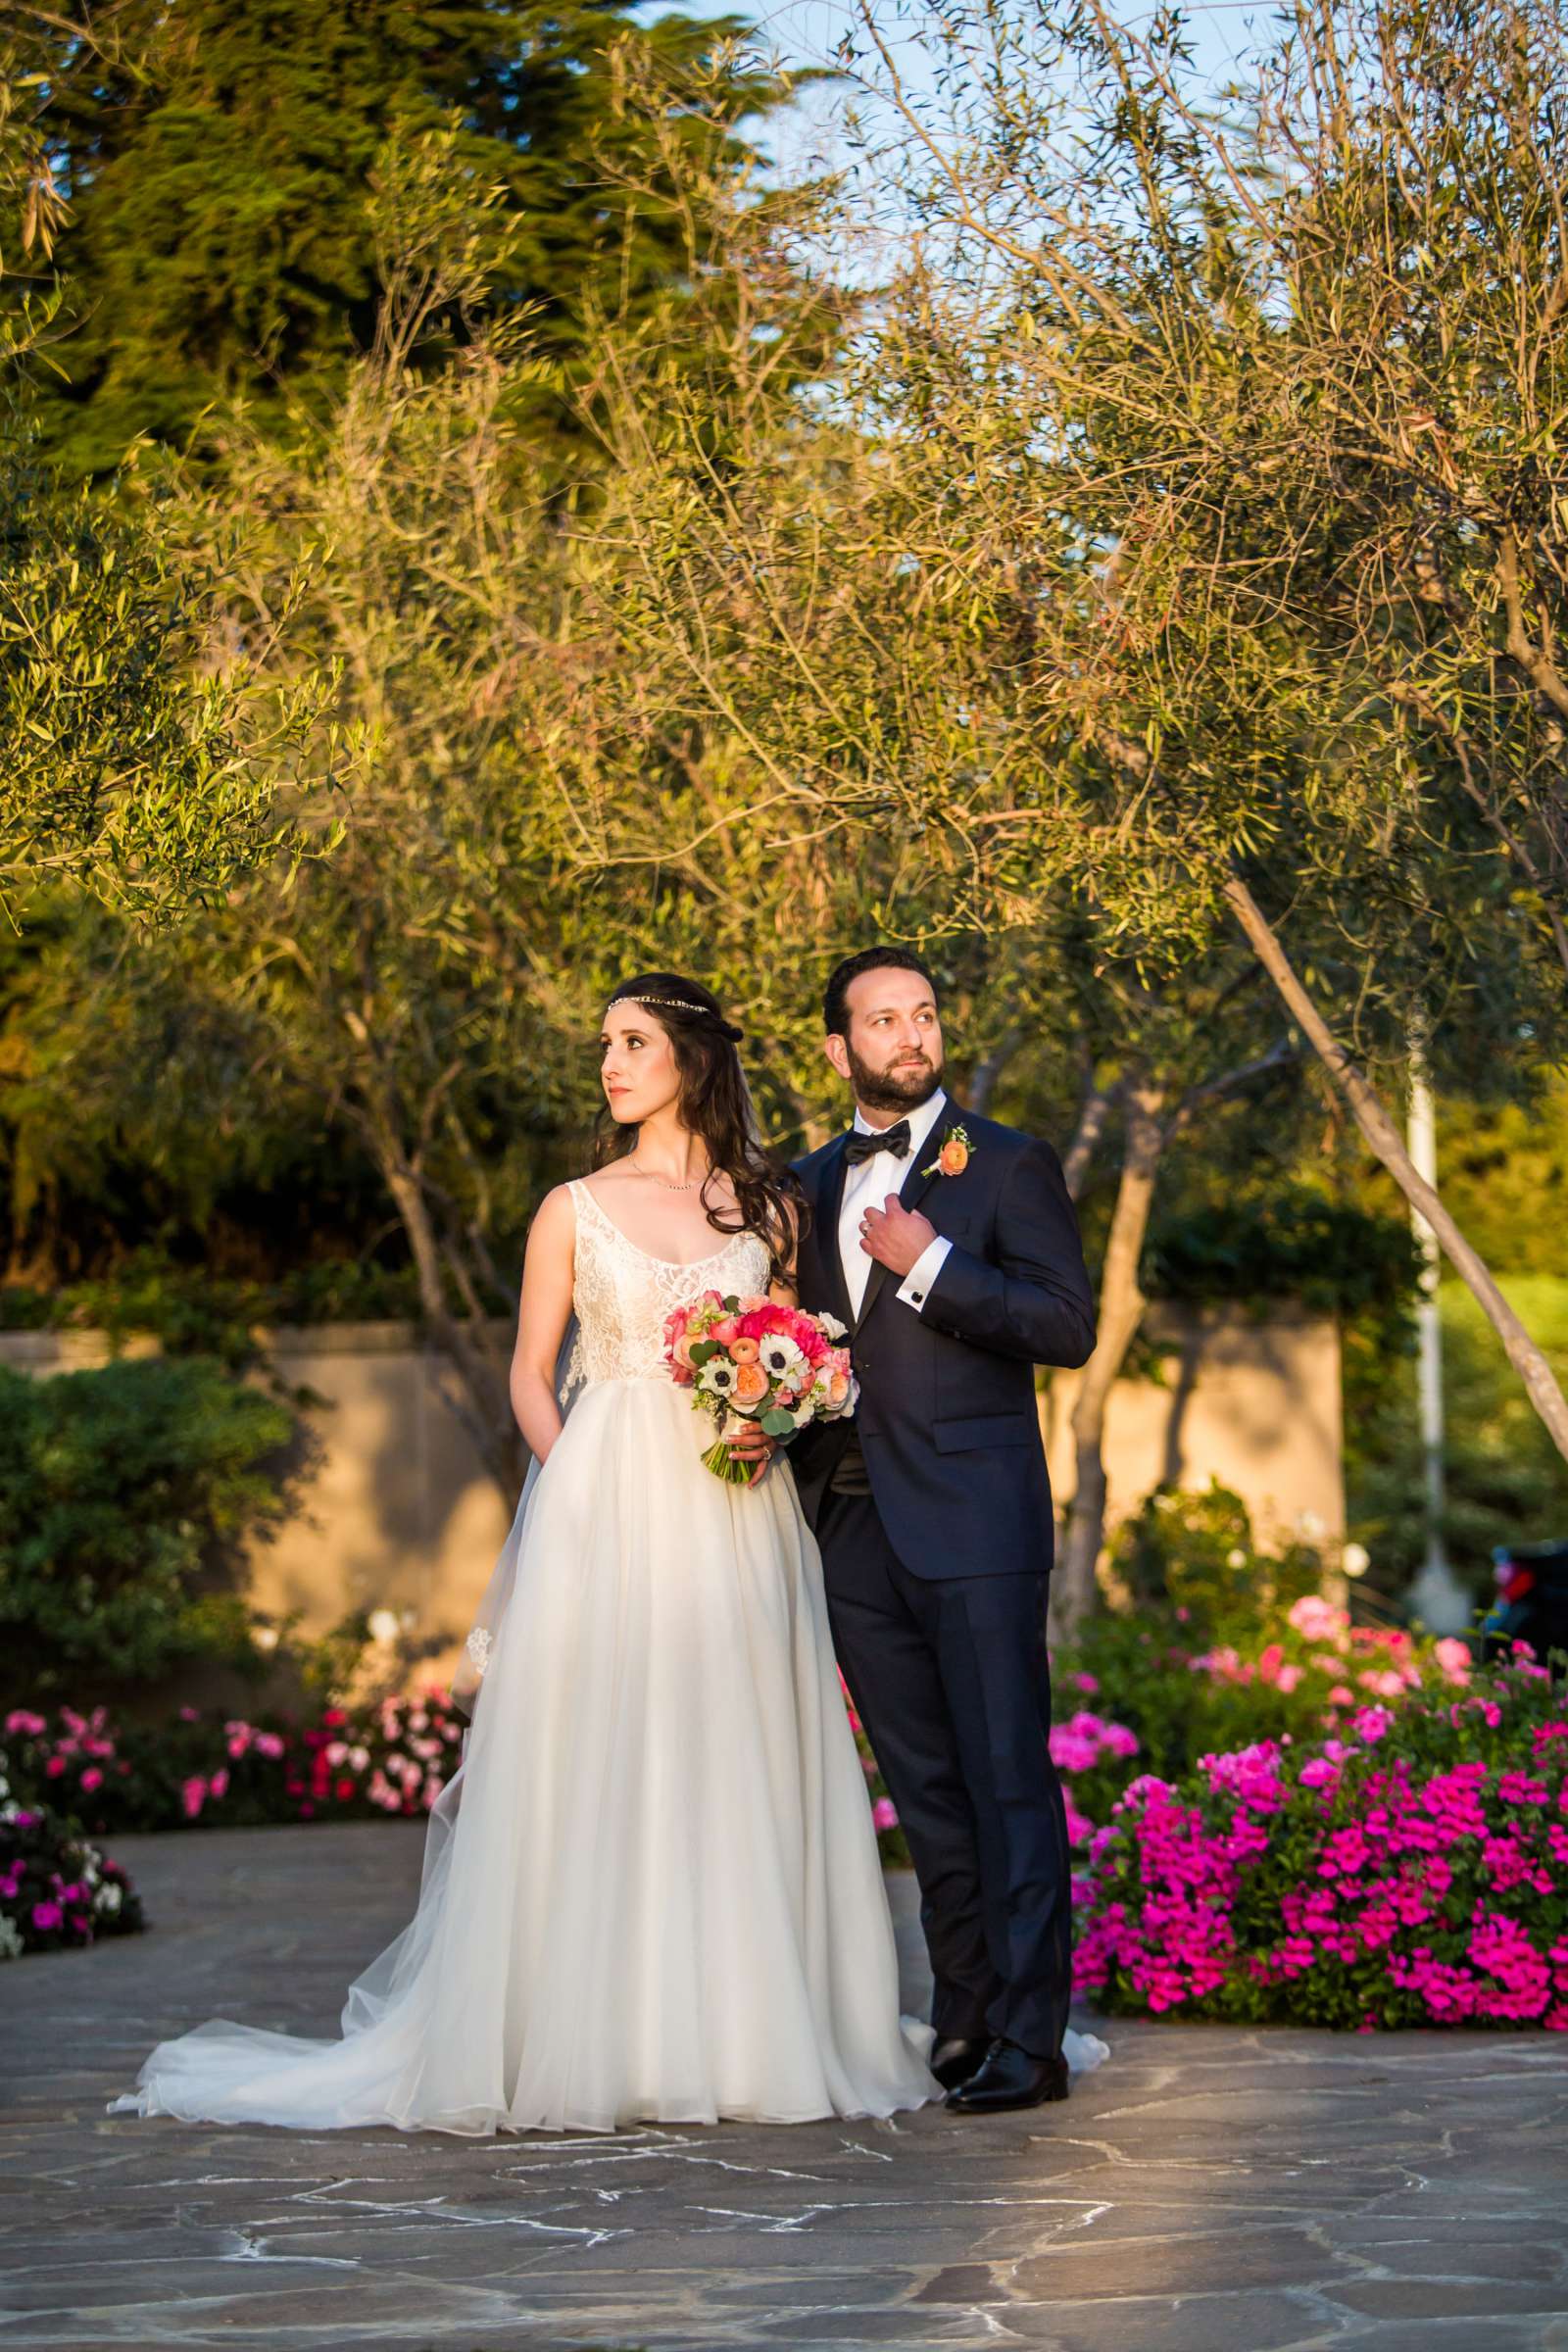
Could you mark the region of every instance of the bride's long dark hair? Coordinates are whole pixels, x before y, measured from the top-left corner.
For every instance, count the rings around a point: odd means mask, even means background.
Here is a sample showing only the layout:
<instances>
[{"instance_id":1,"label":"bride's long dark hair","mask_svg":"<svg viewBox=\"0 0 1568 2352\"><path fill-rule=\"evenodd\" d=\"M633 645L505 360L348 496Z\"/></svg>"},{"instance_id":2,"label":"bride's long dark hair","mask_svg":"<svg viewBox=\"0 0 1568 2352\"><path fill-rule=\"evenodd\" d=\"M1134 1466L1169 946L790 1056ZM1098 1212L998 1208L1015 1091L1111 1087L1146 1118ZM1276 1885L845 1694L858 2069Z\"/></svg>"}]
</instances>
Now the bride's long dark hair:
<instances>
[{"instance_id":1,"label":"bride's long dark hair","mask_svg":"<svg viewBox=\"0 0 1568 2352\"><path fill-rule=\"evenodd\" d=\"M755 1233L769 1250L771 1279L788 1280L794 1242L805 1213L803 1192L794 1174L771 1159L759 1137L753 1104L737 1050L745 1033L727 1020L716 998L702 984L671 972L650 972L623 981L611 993L610 1004L631 1000L645 1006L669 1035L680 1085L678 1111L682 1124L705 1144L712 1170L726 1177L734 1191L738 1222L725 1202L715 1207L703 1196L708 1222L720 1234ZM602 1109L595 1147L596 1167L633 1152L639 1130L630 1124L617 1124Z\"/></svg>"}]
</instances>

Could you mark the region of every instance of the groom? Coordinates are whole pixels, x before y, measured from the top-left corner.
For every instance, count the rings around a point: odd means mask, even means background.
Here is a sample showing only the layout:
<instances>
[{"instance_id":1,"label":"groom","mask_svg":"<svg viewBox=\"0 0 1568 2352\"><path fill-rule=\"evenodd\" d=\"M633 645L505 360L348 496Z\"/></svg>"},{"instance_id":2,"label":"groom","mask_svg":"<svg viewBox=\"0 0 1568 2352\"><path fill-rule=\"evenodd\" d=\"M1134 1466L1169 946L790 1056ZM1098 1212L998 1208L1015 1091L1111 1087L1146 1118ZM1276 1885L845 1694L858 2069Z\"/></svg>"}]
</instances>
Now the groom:
<instances>
[{"instance_id":1,"label":"groom","mask_svg":"<svg viewBox=\"0 0 1568 2352\"><path fill-rule=\"evenodd\" d=\"M1052 1146L955 1107L943 1092L943 1037L932 976L913 953L871 948L839 964L825 990L826 1054L856 1097L854 1127L796 1164L811 1211L798 1256L800 1302L850 1324L860 1399L854 1420L807 1431L789 1448L803 1505L819 1541L838 1659L906 1830L922 1891L922 1918L935 1977L933 2066L955 2108L970 2114L1030 2106L1067 2095L1062 2044L1070 1994L1070 1875L1064 1805L1049 1750L1050 1695L1044 1626L1054 1520L1034 1390L1033 1365L1082 1365L1095 1343L1095 1309L1072 1204Z\"/></svg>"}]
</instances>

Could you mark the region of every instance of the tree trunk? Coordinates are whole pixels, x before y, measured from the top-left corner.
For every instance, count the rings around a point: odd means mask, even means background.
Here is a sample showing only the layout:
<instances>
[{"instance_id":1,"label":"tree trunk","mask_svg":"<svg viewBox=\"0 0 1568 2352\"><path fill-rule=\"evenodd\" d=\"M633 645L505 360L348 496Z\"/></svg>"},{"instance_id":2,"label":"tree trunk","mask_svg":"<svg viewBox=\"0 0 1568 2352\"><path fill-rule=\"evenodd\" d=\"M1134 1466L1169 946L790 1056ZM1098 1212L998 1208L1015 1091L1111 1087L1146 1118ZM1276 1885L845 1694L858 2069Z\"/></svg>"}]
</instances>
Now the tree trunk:
<instances>
[{"instance_id":1,"label":"tree trunk","mask_svg":"<svg viewBox=\"0 0 1568 2352\"><path fill-rule=\"evenodd\" d=\"M446 1399L467 1429L486 1468L510 1509L514 1506L521 1482L522 1447L511 1406L506 1371L487 1343L482 1319L466 1324L452 1314L442 1275L440 1244L419 1178L396 1145L378 1134L372 1148L407 1237L416 1267L422 1314L430 1339L445 1357L454 1377Z\"/></svg>"},{"instance_id":2,"label":"tree trunk","mask_svg":"<svg viewBox=\"0 0 1568 2352\"><path fill-rule=\"evenodd\" d=\"M1279 939L1243 882L1232 876L1223 892L1245 934L1295 1021L1315 1050L1369 1146L1392 1175L1410 1204L1429 1222L1443 1250L1480 1303L1560 1452L1568 1460L1568 1404L1546 1359L1507 1302L1479 1253L1467 1241L1434 1188L1416 1170L1398 1131L1372 1086L1330 1031L1289 960Z\"/></svg>"},{"instance_id":3,"label":"tree trunk","mask_svg":"<svg viewBox=\"0 0 1568 2352\"><path fill-rule=\"evenodd\" d=\"M1126 1142L1120 1180L1101 1279L1097 1345L1084 1372L1072 1416L1076 1457L1076 1485L1053 1591L1052 1613L1061 1634L1070 1635L1088 1613L1095 1597L1097 1564L1103 1537L1107 1491L1102 1443L1108 1396L1142 1321L1146 1304L1138 1277L1158 1166L1166 1138L1160 1118L1165 1090L1146 1078L1125 1088Z\"/></svg>"},{"instance_id":4,"label":"tree trunk","mask_svg":"<svg viewBox=\"0 0 1568 2352\"><path fill-rule=\"evenodd\" d=\"M971 1074L963 1106L983 1116L988 1114L997 1083L1022 1041L1022 1033L1014 1028L1004 1035L991 1053L976 1064Z\"/></svg>"},{"instance_id":5,"label":"tree trunk","mask_svg":"<svg viewBox=\"0 0 1568 2352\"><path fill-rule=\"evenodd\" d=\"M1070 1198L1076 1202L1080 1197L1085 1179L1118 1096L1117 1087L1098 1088L1091 1082L1086 1092L1075 1132L1062 1162L1064 1181Z\"/></svg>"}]
</instances>

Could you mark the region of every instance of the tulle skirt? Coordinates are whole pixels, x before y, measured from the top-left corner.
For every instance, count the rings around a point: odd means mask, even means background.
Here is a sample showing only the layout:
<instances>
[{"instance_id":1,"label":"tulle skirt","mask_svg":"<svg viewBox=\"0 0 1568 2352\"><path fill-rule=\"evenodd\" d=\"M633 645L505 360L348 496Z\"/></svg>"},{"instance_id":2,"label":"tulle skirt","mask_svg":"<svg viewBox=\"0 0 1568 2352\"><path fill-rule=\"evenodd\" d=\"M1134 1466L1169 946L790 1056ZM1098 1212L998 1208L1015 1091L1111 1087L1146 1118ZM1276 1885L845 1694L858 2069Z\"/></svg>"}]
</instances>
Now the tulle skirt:
<instances>
[{"instance_id":1,"label":"tulle skirt","mask_svg":"<svg viewBox=\"0 0 1568 2352\"><path fill-rule=\"evenodd\" d=\"M783 1464L755 1489L730 1488L701 1467L690 1398L662 1380L608 1381L586 1389L518 1510L514 1566L462 1766L433 1813L415 1920L350 1988L339 2040L318 2041L217 2020L154 2050L124 2105L148 2114L314 2129L383 2124L463 2133L537 2130L606 2131L640 2120L692 2123L880 2116L940 2096L925 2064L928 2031L900 2021L895 1949L863 1778L840 1695L815 1547Z\"/></svg>"}]
</instances>

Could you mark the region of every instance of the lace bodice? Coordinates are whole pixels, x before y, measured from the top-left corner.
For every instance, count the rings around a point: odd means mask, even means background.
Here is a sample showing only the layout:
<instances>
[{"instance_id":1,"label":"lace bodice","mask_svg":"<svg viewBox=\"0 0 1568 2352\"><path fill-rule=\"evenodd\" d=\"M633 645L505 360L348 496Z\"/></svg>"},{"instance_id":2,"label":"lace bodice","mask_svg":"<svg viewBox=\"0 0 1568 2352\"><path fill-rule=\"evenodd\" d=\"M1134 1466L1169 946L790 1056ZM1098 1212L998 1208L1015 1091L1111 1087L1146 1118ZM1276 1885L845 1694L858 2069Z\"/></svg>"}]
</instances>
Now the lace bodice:
<instances>
[{"instance_id":1,"label":"lace bodice","mask_svg":"<svg viewBox=\"0 0 1568 2352\"><path fill-rule=\"evenodd\" d=\"M576 1179L569 1186L576 1216L573 1305L578 1322L582 1369L588 1382L669 1377L663 1354L665 1324L670 1313L708 1289L760 1294L767 1288L770 1261L766 1247L754 1233L735 1234L705 1258L684 1265L655 1257L630 1241L607 1214L585 1183Z\"/></svg>"}]
</instances>

